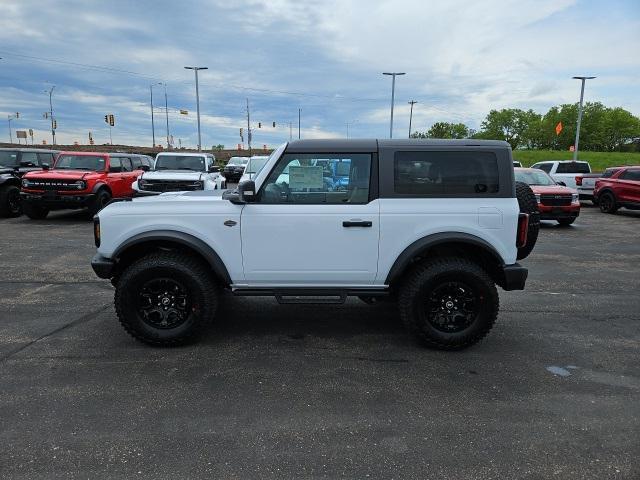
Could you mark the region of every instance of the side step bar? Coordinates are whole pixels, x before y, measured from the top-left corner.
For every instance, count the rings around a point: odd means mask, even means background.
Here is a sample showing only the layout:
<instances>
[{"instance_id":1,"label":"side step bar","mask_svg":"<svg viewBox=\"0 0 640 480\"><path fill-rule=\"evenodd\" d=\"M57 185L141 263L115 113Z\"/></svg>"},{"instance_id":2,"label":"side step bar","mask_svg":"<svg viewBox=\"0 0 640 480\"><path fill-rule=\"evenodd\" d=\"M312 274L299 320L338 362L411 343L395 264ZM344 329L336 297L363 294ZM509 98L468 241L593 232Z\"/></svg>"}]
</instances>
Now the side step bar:
<instances>
[{"instance_id":1,"label":"side step bar","mask_svg":"<svg viewBox=\"0 0 640 480\"><path fill-rule=\"evenodd\" d=\"M385 296L390 293L387 288L375 288L359 287L355 288L297 287L282 288L258 287L234 287L231 292L237 296L274 296L279 304L343 304L348 296Z\"/></svg>"}]
</instances>

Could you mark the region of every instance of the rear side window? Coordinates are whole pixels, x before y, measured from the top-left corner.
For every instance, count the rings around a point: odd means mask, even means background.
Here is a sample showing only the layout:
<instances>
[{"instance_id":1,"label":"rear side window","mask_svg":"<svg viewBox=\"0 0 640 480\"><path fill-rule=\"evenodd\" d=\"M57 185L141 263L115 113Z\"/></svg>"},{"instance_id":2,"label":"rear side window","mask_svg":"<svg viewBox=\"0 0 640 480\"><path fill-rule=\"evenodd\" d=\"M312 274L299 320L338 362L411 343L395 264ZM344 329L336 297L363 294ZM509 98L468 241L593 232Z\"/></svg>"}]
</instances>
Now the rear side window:
<instances>
[{"instance_id":1,"label":"rear side window","mask_svg":"<svg viewBox=\"0 0 640 480\"><path fill-rule=\"evenodd\" d=\"M140 168L142 164L141 157L135 156L131 157L131 158L133 169L140 169Z\"/></svg>"},{"instance_id":2,"label":"rear side window","mask_svg":"<svg viewBox=\"0 0 640 480\"><path fill-rule=\"evenodd\" d=\"M109 172L114 173L118 173L122 172L122 165L121 158L119 157L111 157L110 160L110 165Z\"/></svg>"},{"instance_id":3,"label":"rear side window","mask_svg":"<svg viewBox=\"0 0 640 480\"><path fill-rule=\"evenodd\" d=\"M622 173L619 177L621 179L635 181L640 181L640 170L626 170L626 171Z\"/></svg>"},{"instance_id":4,"label":"rear side window","mask_svg":"<svg viewBox=\"0 0 640 480\"><path fill-rule=\"evenodd\" d=\"M25 167L35 167L41 165L38 158L38 154L34 152L22 152L20 160L20 166Z\"/></svg>"},{"instance_id":5,"label":"rear side window","mask_svg":"<svg viewBox=\"0 0 640 480\"><path fill-rule=\"evenodd\" d=\"M498 162L495 154L491 152L475 151L456 152L452 151L428 151L422 152L414 151L395 152L394 161L394 191L398 194L406 194L432 196L447 195L481 196L488 194L496 194L499 190L499 179Z\"/></svg>"},{"instance_id":6,"label":"rear side window","mask_svg":"<svg viewBox=\"0 0 640 480\"><path fill-rule=\"evenodd\" d=\"M559 163L557 169L556 173L561 174L588 173L591 173L588 164L583 162L567 162L565 163Z\"/></svg>"},{"instance_id":7,"label":"rear side window","mask_svg":"<svg viewBox=\"0 0 640 480\"><path fill-rule=\"evenodd\" d=\"M132 163L130 158L128 157L123 157L121 158L122 166L122 171L125 172L131 172L132 170Z\"/></svg>"},{"instance_id":8,"label":"rear side window","mask_svg":"<svg viewBox=\"0 0 640 480\"><path fill-rule=\"evenodd\" d=\"M54 158L53 154L49 153L38 153L39 161L40 159L40 164L46 163L53 166Z\"/></svg>"}]
</instances>

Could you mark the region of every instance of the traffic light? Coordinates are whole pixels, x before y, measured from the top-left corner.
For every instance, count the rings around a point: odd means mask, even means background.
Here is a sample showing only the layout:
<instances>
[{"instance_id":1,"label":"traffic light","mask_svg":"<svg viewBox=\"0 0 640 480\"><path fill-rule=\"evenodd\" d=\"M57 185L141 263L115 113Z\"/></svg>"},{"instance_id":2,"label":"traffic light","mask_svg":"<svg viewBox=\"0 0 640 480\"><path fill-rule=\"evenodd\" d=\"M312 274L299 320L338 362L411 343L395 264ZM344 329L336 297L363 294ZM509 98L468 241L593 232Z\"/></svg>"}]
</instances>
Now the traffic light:
<instances>
[{"instance_id":1,"label":"traffic light","mask_svg":"<svg viewBox=\"0 0 640 480\"><path fill-rule=\"evenodd\" d=\"M240 137L242 142L244 142L243 129L244 128L240 128Z\"/></svg>"},{"instance_id":2,"label":"traffic light","mask_svg":"<svg viewBox=\"0 0 640 480\"><path fill-rule=\"evenodd\" d=\"M19 112L16 112L15 114L15 118L19 118L20 116Z\"/></svg>"},{"instance_id":3,"label":"traffic light","mask_svg":"<svg viewBox=\"0 0 640 480\"><path fill-rule=\"evenodd\" d=\"M261 128L262 125L260 121L258 124L258 128Z\"/></svg>"},{"instance_id":4,"label":"traffic light","mask_svg":"<svg viewBox=\"0 0 640 480\"><path fill-rule=\"evenodd\" d=\"M105 123L107 123L108 125L109 121L109 115L105 115L104 117L105 121Z\"/></svg>"},{"instance_id":5,"label":"traffic light","mask_svg":"<svg viewBox=\"0 0 640 480\"><path fill-rule=\"evenodd\" d=\"M55 130L56 128L57 130L57 121L55 120L53 120L52 128Z\"/></svg>"},{"instance_id":6,"label":"traffic light","mask_svg":"<svg viewBox=\"0 0 640 480\"><path fill-rule=\"evenodd\" d=\"M114 125L115 127L115 118L113 114L110 114L109 117L109 125L113 127Z\"/></svg>"},{"instance_id":7,"label":"traffic light","mask_svg":"<svg viewBox=\"0 0 640 480\"><path fill-rule=\"evenodd\" d=\"M274 120L272 125L274 129L276 127L276 123Z\"/></svg>"}]
</instances>

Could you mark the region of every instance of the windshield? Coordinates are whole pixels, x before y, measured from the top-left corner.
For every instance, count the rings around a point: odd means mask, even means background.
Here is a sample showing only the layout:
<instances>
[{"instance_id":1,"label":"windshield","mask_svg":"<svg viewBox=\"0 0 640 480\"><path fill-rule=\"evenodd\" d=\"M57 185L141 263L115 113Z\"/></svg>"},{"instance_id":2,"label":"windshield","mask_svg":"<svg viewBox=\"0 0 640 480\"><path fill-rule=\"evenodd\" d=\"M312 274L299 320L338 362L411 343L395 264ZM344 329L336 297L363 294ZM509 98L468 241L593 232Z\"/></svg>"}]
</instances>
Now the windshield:
<instances>
[{"instance_id":1,"label":"windshield","mask_svg":"<svg viewBox=\"0 0 640 480\"><path fill-rule=\"evenodd\" d=\"M515 171L515 180L526 183L529 185L533 185L548 186L557 184L550 176L544 172L540 170L519 170Z\"/></svg>"},{"instance_id":2,"label":"windshield","mask_svg":"<svg viewBox=\"0 0 640 480\"><path fill-rule=\"evenodd\" d=\"M165 155L164 155L159 155L156 160L155 170L186 170L202 172L206 170L204 157L196 156Z\"/></svg>"},{"instance_id":3,"label":"windshield","mask_svg":"<svg viewBox=\"0 0 640 480\"><path fill-rule=\"evenodd\" d=\"M80 155L61 155L56 162L54 168L59 170L66 169L80 170L97 171L103 171L105 167L105 158L100 156Z\"/></svg>"},{"instance_id":4,"label":"windshield","mask_svg":"<svg viewBox=\"0 0 640 480\"><path fill-rule=\"evenodd\" d=\"M0 151L0 166L9 167L13 167L18 166L18 152L14 151Z\"/></svg>"},{"instance_id":5,"label":"windshield","mask_svg":"<svg viewBox=\"0 0 640 480\"><path fill-rule=\"evenodd\" d=\"M248 162L248 158L244 157L231 157L227 165L246 165Z\"/></svg>"},{"instance_id":6,"label":"windshield","mask_svg":"<svg viewBox=\"0 0 640 480\"><path fill-rule=\"evenodd\" d=\"M251 174L255 174L259 172L264 166L269 158L270 157L252 157L249 161L245 170L245 173Z\"/></svg>"}]
</instances>

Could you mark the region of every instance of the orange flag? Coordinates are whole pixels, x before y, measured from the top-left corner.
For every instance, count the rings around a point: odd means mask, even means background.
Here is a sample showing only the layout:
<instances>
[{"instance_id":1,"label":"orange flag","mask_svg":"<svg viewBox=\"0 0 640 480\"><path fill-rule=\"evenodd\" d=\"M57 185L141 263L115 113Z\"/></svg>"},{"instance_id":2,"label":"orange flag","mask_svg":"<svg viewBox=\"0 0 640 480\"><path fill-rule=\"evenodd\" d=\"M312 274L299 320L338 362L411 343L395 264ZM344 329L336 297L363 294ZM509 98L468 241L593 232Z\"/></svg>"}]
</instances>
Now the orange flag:
<instances>
[{"instance_id":1,"label":"orange flag","mask_svg":"<svg viewBox=\"0 0 640 480\"><path fill-rule=\"evenodd\" d=\"M559 135L561 132L563 128L563 126L561 122L558 122L558 123L555 128L556 135Z\"/></svg>"}]
</instances>

